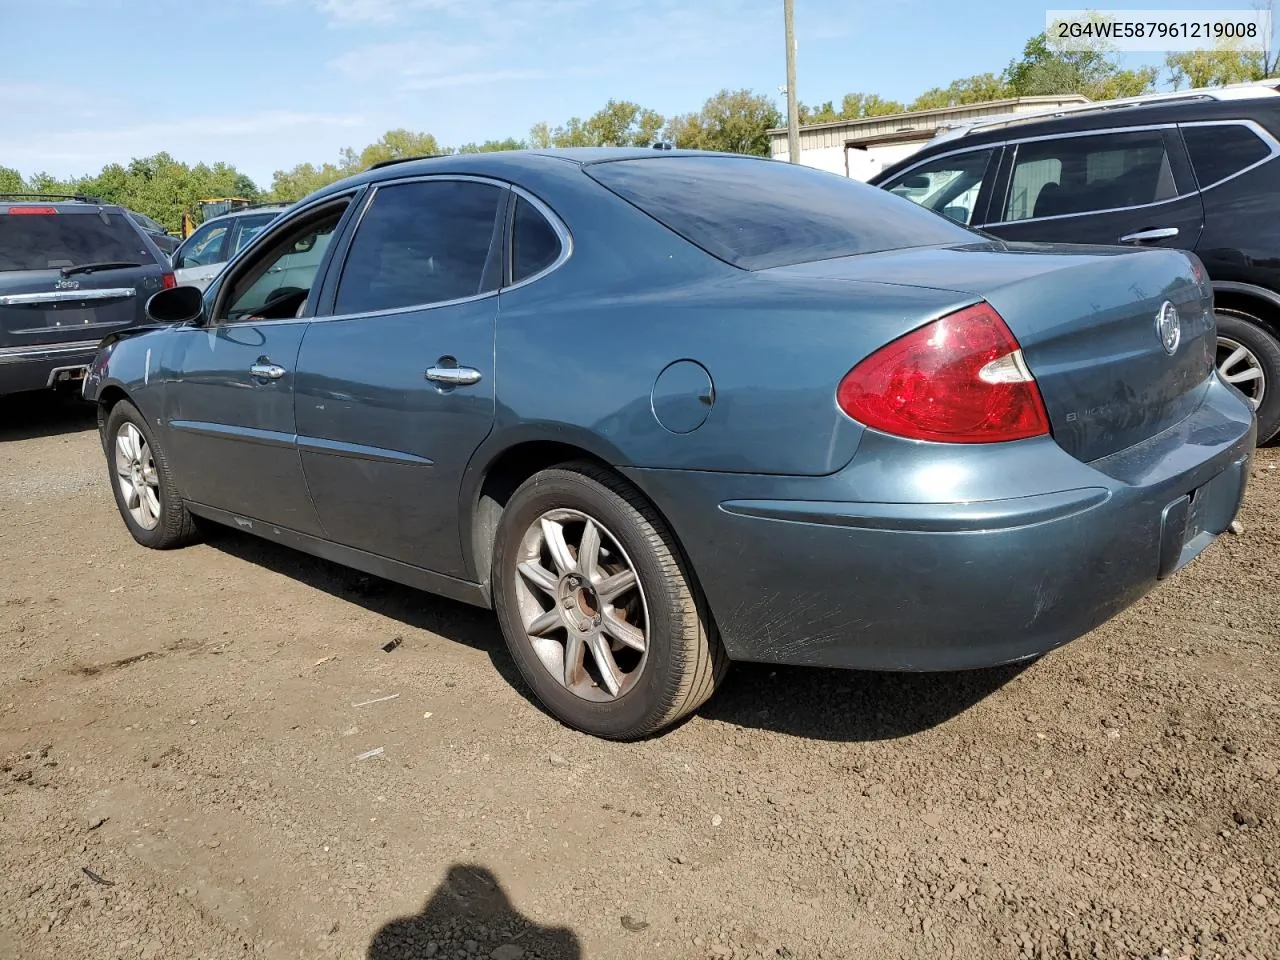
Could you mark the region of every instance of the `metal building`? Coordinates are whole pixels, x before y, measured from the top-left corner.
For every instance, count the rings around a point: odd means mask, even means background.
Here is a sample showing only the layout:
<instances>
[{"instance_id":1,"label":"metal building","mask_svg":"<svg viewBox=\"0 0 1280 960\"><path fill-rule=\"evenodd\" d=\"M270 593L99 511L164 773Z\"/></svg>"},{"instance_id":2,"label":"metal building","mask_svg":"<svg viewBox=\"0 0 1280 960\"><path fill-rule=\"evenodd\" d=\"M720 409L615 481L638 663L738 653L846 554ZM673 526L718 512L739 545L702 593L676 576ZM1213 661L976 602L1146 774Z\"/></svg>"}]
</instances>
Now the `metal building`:
<instances>
[{"instance_id":1,"label":"metal building","mask_svg":"<svg viewBox=\"0 0 1280 960\"><path fill-rule=\"evenodd\" d=\"M868 118L804 125L800 127L800 163L864 181L883 168L916 151L936 135L955 125L995 116L1046 111L1066 105L1088 103L1088 98L1075 94L1032 96ZM769 130L772 157L784 160L788 158L787 129L783 128Z\"/></svg>"}]
</instances>

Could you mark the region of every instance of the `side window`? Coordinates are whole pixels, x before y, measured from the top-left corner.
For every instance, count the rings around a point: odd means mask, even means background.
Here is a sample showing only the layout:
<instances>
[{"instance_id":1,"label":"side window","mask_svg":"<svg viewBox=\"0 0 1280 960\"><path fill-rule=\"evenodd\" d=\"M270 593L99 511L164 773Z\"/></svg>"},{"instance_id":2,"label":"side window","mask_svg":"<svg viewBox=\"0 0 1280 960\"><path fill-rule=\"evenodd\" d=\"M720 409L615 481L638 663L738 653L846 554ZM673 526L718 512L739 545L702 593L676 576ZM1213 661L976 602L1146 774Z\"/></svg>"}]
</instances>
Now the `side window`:
<instances>
[{"instance_id":1,"label":"side window","mask_svg":"<svg viewBox=\"0 0 1280 960\"><path fill-rule=\"evenodd\" d=\"M1176 187L1161 130L1070 137L1022 143L1016 147L1015 161L1003 220L1007 221L1095 212L1154 203L1176 196Z\"/></svg>"},{"instance_id":2,"label":"side window","mask_svg":"<svg viewBox=\"0 0 1280 960\"><path fill-rule=\"evenodd\" d=\"M342 217L344 208L333 208L317 217L309 217L267 242L258 256L251 254L242 271L238 269L227 294L228 307L219 310L217 315L226 320L289 318L302 315L325 252Z\"/></svg>"},{"instance_id":3,"label":"side window","mask_svg":"<svg viewBox=\"0 0 1280 960\"><path fill-rule=\"evenodd\" d=\"M535 275L553 264L561 253L561 241L555 230L537 208L522 197L517 197L513 222L511 282L516 283Z\"/></svg>"},{"instance_id":4,"label":"side window","mask_svg":"<svg viewBox=\"0 0 1280 960\"><path fill-rule=\"evenodd\" d=\"M1198 184L1203 189L1221 181L1268 157L1272 147L1263 141L1253 130L1242 124L1183 125L1182 134Z\"/></svg>"},{"instance_id":5,"label":"side window","mask_svg":"<svg viewBox=\"0 0 1280 960\"><path fill-rule=\"evenodd\" d=\"M965 225L969 225L973 219L974 210L994 149L984 149L943 157L920 165L883 185L892 192Z\"/></svg>"},{"instance_id":6,"label":"side window","mask_svg":"<svg viewBox=\"0 0 1280 960\"><path fill-rule=\"evenodd\" d=\"M497 186L470 181L428 180L380 187L363 216L348 253L338 285L334 310L336 314L364 313L457 300L480 293L490 255L503 190Z\"/></svg>"},{"instance_id":7,"label":"side window","mask_svg":"<svg viewBox=\"0 0 1280 960\"><path fill-rule=\"evenodd\" d=\"M175 259L175 268L179 269L205 266L222 262L227 259L223 252L229 227L226 223L213 223L202 226L180 248Z\"/></svg>"},{"instance_id":8,"label":"side window","mask_svg":"<svg viewBox=\"0 0 1280 960\"><path fill-rule=\"evenodd\" d=\"M232 248L229 259L247 246L249 242L272 222L275 216L267 215L261 216L248 216L237 218L235 235L232 242Z\"/></svg>"}]
</instances>

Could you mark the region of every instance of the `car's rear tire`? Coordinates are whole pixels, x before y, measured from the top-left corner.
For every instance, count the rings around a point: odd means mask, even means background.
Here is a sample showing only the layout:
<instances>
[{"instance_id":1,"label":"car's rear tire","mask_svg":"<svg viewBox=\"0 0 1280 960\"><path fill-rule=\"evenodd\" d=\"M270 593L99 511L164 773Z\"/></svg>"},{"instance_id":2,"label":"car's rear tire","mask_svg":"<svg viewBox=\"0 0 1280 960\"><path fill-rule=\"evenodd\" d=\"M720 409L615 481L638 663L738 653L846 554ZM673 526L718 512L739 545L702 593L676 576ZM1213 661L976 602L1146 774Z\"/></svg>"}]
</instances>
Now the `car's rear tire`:
<instances>
[{"instance_id":1,"label":"car's rear tire","mask_svg":"<svg viewBox=\"0 0 1280 960\"><path fill-rule=\"evenodd\" d=\"M526 682L550 713L568 725L597 736L619 740L638 739L671 725L709 699L727 670L728 662L698 587L665 522L639 492L620 477L592 463L578 462L543 470L525 481L508 500L498 525L492 574L494 604L507 644Z\"/></svg>"},{"instance_id":2,"label":"car's rear tire","mask_svg":"<svg viewBox=\"0 0 1280 960\"><path fill-rule=\"evenodd\" d=\"M1241 310L1219 307L1214 310L1218 329L1216 365L1225 379L1242 392L1254 407L1258 423L1258 444L1265 444L1280 432L1280 344L1265 328L1259 319Z\"/></svg>"},{"instance_id":3,"label":"car's rear tire","mask_svg":"<svg viewBox=\"0 0 1280 960\"><path fill-rule=\"evenodd\" d=\"M111 485L118 509L130 533L139 544L154 549L169 549L192 543L199 536L195 520L186 508L167 461L145 417L129 401L121 400L112 407L105 423L103 437Z\"/></svg>"}]
</instances>

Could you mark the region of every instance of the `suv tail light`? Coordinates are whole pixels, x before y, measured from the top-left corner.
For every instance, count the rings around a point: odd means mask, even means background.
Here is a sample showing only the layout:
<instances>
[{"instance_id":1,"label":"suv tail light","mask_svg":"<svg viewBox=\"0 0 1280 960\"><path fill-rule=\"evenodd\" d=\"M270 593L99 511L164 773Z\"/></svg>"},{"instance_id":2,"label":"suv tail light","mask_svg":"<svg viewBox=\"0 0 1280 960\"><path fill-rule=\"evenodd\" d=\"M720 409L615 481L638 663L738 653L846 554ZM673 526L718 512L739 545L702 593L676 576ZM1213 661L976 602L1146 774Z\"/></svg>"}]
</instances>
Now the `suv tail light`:
<instances>
[{"instance_id":1,"label":"suv tail light","mask_svg":"<svg viewBox=\"0 0 1280 960\"><path fill-rule=\"evenodd\" d=\"M53 215L58 213L57 208L50 206L28 206L14 207L12 206L8 208L9 215Z\"/></svg>"},{"instance_id":2,"label":"suv tail light","mask_svg":"<svg viewBox=\"0 0 1280 960\"><path fill-rule=\"evenodd\" d=\"M837 392L837 403L848 416L876 430L911 439L940 442L975 443L1008 441L1049 434L1049 423L1040 392L1024 361L1018 341L999 314L985 301L945 316L894 341L862 361L841 380Z\"/></svg>"},{"instance_id":3,"label":"suv tail light","mask_svg":"<svg viewBox=\"0 0 1280 960\"><path fill-rule=\"evenodd\" d=\"M174 289L177 285L176 277L174 273L168 272L163 275L162 280L162 290Z\"/></svg>"}]
</instances>

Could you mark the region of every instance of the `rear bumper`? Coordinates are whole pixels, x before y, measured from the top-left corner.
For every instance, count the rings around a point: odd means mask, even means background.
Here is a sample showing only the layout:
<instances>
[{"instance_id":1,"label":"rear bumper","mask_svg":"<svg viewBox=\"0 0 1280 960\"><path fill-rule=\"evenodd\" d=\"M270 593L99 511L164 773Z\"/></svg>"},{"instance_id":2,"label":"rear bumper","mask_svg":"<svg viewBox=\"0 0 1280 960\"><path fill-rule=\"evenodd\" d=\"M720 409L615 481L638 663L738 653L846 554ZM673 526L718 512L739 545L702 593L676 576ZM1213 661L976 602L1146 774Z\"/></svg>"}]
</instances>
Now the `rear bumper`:
<instances>
[{"instance_id":1,"label":"rear bumper","mask_svg":"<svg viewBox=\"0 0 1280 960\"><path fill-rule=\"evenodd\" d=\"M81 376L95 357L99 340L62 344L0 348L0 395L44 389L53 386L64 372Z\"/></svg>"},{"instance_id":2,"label":"rear bumper","mask_svg":"<svg viewBox=\"0 0 1280 960\"><path fill-rule=\"evenodd\" d=\"M1257 432L1249 406L1214 377L1197 412L1158 436L1091 465L1075 461L1049 439L1002 445L1004 451L955 450L945 445L909 444L869 432L851 466L833 477L801 480L704 474L671 477L664 470L631 472L672 521L700 579L731 659L883 670L949 670L988 666L1031 658L1080 637L1131 604L1202 551L1229 526L1240 506ZM966 495L946 502L924 502L922 493L950 486ZM1006 496L979 497L972 492L984 484Z\"/></svg>"}]
</instances>

